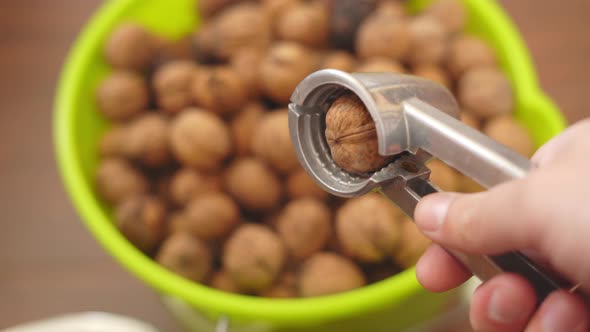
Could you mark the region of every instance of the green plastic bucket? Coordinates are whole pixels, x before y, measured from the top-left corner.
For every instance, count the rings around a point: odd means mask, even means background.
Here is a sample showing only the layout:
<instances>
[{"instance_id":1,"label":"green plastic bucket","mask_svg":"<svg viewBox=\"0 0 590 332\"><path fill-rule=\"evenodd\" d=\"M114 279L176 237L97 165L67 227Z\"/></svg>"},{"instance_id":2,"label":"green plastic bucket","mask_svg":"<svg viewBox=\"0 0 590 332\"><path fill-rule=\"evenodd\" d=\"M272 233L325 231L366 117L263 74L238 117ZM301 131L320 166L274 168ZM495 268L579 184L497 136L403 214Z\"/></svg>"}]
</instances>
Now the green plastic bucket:
<instances>
[{"instance_id":1,"label":"green plastic bucket","mask_svg":"<svg viewBox=\"0 0 590 332\"><path fill-rule=\"evenodd\" d=\"M98 162L96 147L99 136L108 125L97 113L94 101L94 92L98 82L110 71L102 57L101 46L111 30L122 21L135 21L165 37L176 38L194 29L198 21L194 9L194 0L118 0L105 3L82 32L72 49L63 69L55 102L54 137L59 168L68 192L82 219L99 241L115 258L135 275L160 292L177 315L190 318L199 330L212 329L219 320L230 322L230 330L249 331L400 331L436 316L447 306L449 294L432 294L423 290L416 280L414 270L410 269L388 279L350 292L320 298L277 300L224 293L192 282L167 271L136 249L118 232L112 221L112 212L99 199L93 189L93 175ZM516 116L530 131L538 146L565 128L564 121L554 105L541 91L528 53L513 24L497 4L490 0L463 0L470 14L469 31L486 39L496 50L502 66L516 87ZM415 10L419 10L427 1L416 0L408 4Z\"/></svg>"}]
</instances>

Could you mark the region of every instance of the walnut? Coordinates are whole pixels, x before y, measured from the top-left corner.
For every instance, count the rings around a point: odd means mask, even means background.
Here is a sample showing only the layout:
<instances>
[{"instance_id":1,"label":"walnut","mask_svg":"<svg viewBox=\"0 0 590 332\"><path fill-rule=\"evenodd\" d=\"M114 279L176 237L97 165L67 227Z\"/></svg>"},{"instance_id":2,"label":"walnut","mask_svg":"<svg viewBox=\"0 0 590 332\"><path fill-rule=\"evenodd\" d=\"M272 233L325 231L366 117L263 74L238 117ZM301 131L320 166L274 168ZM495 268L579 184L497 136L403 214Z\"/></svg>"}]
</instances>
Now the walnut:
<instances>
[{"instance_id":1,"label":"walnut","mask_svg":"<svg viewBox=\"0 0 590 332\"><path fill-rule=\"evenodd\" d=\"M245 47L252 47L264 49L270 45L272 36L272 30L270 17L265 13L259 4L246 2L232 6L221 12L203 25L197 34L195 40L196 53L205 58L212 58L218 60L228 60L233 55L241 49Z\"/></svg>"},{"instance_id":2,"label":"walnut","mask_svg":"<svg viewBox=\"0 0 590 332\"><path fill-rule=\"evenodd\" d=\"M528 158L534 153L534 144L530 135L524 127L517 122L509 115L503 115L505 116L500 116L490 119L485 125L483 129L484 133L493 139L505 145L515 151Z\"/></svg>"},{"instance_id":3,"label":"walnut","mask_svg":"<svg viewBox=\"0 0 590 332\"><path fill-rule=\"evenodd\" d=\"M254 136L256 127L266 111L266 109L259 103L254 103L247 104L232 120L230 125L235 153L236 156L245 156L251 153L252 137Z\"/></svg>"},{"instance_id":4,"label":"walnut","mask_svg":"<svg viewBox=\"0 0 590 332\"><path fill-rule=\"evenodd\" d=\"M203 241L187 233L180 232L170 235L162 245L156 258L157 262L166 268L184 277L194 281L200 282L204 281L211 270L212 266L212 256L210 250Z\"/></svg>"},{"instance_id":5,"label":"walnut","mask_svg":"<svg viewBox=\"0 0 590 332\"><path fill-rule=\"evenodd\" d=\"M402 232L401 245L392 252L393 259L402 267L407 268L414 266L418 260L426 250L431 243L431 241L422 234L415 225L413 221L407 218L403 218L401 225Z\"/></svg>"},{"instance_id":6,"label":"walnut","mask_svg":"<svg viewBox=\"0 0 590 332\"><path fill-rule=\"evenodd\" d=\"M238 225L239 217L239 208L235 202L226 194L218 193L209 193L193 199L187 205L183 217L180 222L185 222L185 227L181 227L202 239L209 240L213 240L222 238L227 235Z\"/></svg>"},{"instance_id":7,"label":"walnut","mask_svg":"<svg viewBox=\"0 0 590 332\"><path fill-rule=\"evenodd\" d=\"M331 232L331 215L330 211L326 205L320 201L309 198L300 199L292 201L286 205L278 217L277 224L277 228L279 235L291 256L298 260L306 258L323 249L326 245Z\"/></svg>"},{"instance_id":8,"label":"walnut","mask_svg":"<svg viewBox=\"0 0 590 332\"><path fill-rule=\"evenodd\" d=\"M208 110L221 114L226 114L234 112L240 109L246 102L248 95L247 88L238 73L228 66L221 66L201 69L199 73L195 75L192 84L191 91L197 105Z\"/></svg>"},{"instance_id":9,"label":"walnut","mask_svg":"<svg viewBox=\"0 0 590 332\"><path fill-rule=\"evenodd\" d=\"M396 61L389 58L383 57L372 57L374 58L367 59L360 63L356 69L356 72L383 72L400 73L404 73L405 70L402 64Z\"/></svg>"},{"instance_id":10,"label":"walnut","mask_svg":"<svg viewBox=\"0 0 590 332\"><path fill-rule=\"evenodd\" d=\"M225 270L220 270L215 272L211 278L209 284L212 287L226 292L235 293L240 293L240 290L238 286L229 275Z\"/></svg>"},{"instance_id":11,"label":"walnut","mask_svg":"<svg viewBox=\"0 0 590 332\"><path fill-rule=\"evenodd\" d=\"M316 69L318 60L316 54L311 50L303 46L293 42L277 42L270 48L260 64L259 72L261 87L264 94L279 103L285 103L289 101L292 94L299 82Z\"/></svg>"},{"instance_id":12,"label":"walnut","mask_svg":"<svg viewBox=\"0 0 590 332\"><path fill-rule=\"evenodd\" d=\"M227 170L225 176L225 188L230 195L235 198L238 203L247 210L256 211L266 211L271 210L277 206L280 202L281 196L281 185L279 180L270 168L257 159L250 157L236 160Z\"/></svg>"},{"instance_id":13,"label":"walnut","mask_svg":"<svg viewBox=\"0 0 590 332\"><path fill-rule=\"evenodd\" d=\"M111 158L100 161L96 175L96 183L98 192L103 199L109 203L116 204L122 202L125 198L144 193L148 191L148 183L144 176L130 164L122 159L114 158Z\"/></svg>"},{"instance_id":14,"label":"walnut","mask_svg":"<svg viewBox=\"0 0 590 332\"><path fill-rule=\"evenodd\" d=\"M167 63L156 69L152 81L154 90L159 108L169 113L176 113L191 105L193 100L191 90L191 86L193 79L197 72L197 67L193 62L186 60L172 61Z\"/></svg>"},{"instance_id":15,"label":"walnut","mask_svg":"<svg viewBox=\"0 0 590 332\"><path fill-rule=\"evenodd\" d=\"M441 62L446 55L448 46L448 36L443 25L437 19L425 15L414 17L410 22L408 30L410 41L410 47L408 53L408 62L415 64L437 64Z\"/></svg>"},{"instance_id":16,"label":"walnut","mask_svg":"<svg viewBox=\"0 0 590 332\"><path fill-rule=\"evenodd\" d=\"M253 292L261 291L269 287L277 277L285 261L286 256L284 247L278 236L265 226L250 223L240 226L225 243L222 260L224 268L238 285L240 289L246 292L255 291Z\"/></svg>"},{"instance_id":17,"label":"walnut","mask_svg":"<svg viewBox=\"0 0 590 332\"><path fill-rule=\"evenodd\" d=\"M377 193L372 193L361 197L349 200L337 211L336 218L336 231L340 245L345 254L362 262L373 263L379 262L386 258L395 248L399 246L401 235L401 230L399 221L401 217L401 211L394 206L389 200Z\"/></svg>"},{"instance_id":18,"label":"walnut","mask_svg":"<svg viewBox=\"0 0 590 332\"><path fill-rule=\"evenodd\" d=\"M460 0L436 0L426 9L425 14L436 18L445 26L447 30L454 33L462 30L465 26L467 19L467 13Z\"/></svg>"},{"instance_id":19,"label":"walnut","mask_svg":"<svg viewBox=\"0 0 590 332\"><path fill-rule=\"evenodd\" d=\"M375 11L377 15L389 17L393 19L395 18L397 19L407 17L408 15L407 11L403 4L398 0L380 0Z\"/></svg>"},{"instance_id":20,"label":"walnut","mask_svg":"<svg viewBox=\"0 0 590 332\"><path fill-rule=\"evenodd\" d=\"M301 169L291 173L287 179L286 186L286 193L290 199L297 199L306 197L311 198L315 198L319 200L324 200L328 198L328 193L316 184L313 179L309 176L305 170Z\"/></svg>"},{"instance_id":21,"label":"walnut","mask_svg":"<svg viewBox=\"0 0 590 332\"><path fill-rule=\"evenodd\" d=\"M355 95L351 93L347 93L335 100L326 115L326 129L325 134L334 162L346 171L357 174L361 174L378 170L390 162L391 158L379 155L376 129L373 119L360 99Z\"/></svg>"},{"instance_id":22,"label":"walnut","mask_svg":"<svg viewBox=\"0 0 590 332\"><path fill-rule=\"evenodd\" d=\"M125 134L125 141L122 143L124 152L127 157L141 162L145 165L154 167L164 165L170 161L170 153L168 140L169 128L169 122L162 114L150 113L134 119L127 127Z\"/></svg>"},{"instance_id":23,"label":"walnut","mask_svg":"<svg viewBox=\"0 0 590 332\"><path fill-rule=\"evenodd\" d=\"M231 142L229 130L224 122L217 115L195 108L190 108L185 110L181 113L172 121L170 129L170 143L172 151L176 158L184 165L204 170L212 170L218 168L223 160L228 157L231 150Z\"/></svg>"},{"instance_id":24,"label":"walnut","mask_svg":"<svg viewBox=\"0 0 590 332\"><path fill-rule=\"evenodd\" d=\"M129 70L140 71L147 69L154 59L157 53L158 46L158 42L156 37L142 27L134 23L125 23L118 26L111 34L107 40L104 47L104 54L108 63L117 68Z\"/></svg>"},{"instance_id":25,"label":"walnut","mask_svg":"<svg viewBox=\"0 0 590 332\"><path fill-rule=\"evenodd\" d=\"M348 259L334 253L324 252L320 252L307 259L303 264L301 272L298 281L298 287L300 295L304 297L321 296L347 291L364 286L366 282L364 275L357 265Z\"/></svg>"},{"instance_id":26,"label":"walnut","mask_svg":"<svg viewBox=\"0 0 590 332\"><path fill-rule=\"evenodd\" d=\"M199 16L205 18L210 18L221 11L229 6L244 0L198 0L197 3L197 11Z\"/></svg>"},{"instance_id":27,"label":"walnut","mask_svg":"<svg viewBox=\"0 0 590 332\"><path fill-rule=\"evenodd\" d=\"M404 58L409 50L411 44L409 26L406 20L402 18L392 18L386 15L377 15L373 14L362 23L356 36L356 41L355 46L357 55L362 58L379 57L385 57L397 60Z\"/></svg>"},{"instance_id":28,"label":"walnut","mask_svg":"<svg viewBox=\"0 0 590 332\"><path fill-rule=\"evenodd\" d=\"M486 189L472 179L466 176L462 176L461 175L459 184L460 192L470 193L474 193L483 191Z\"/></svg>"},{"instance_id":29,"label":"walnut","mask_svg":"<svg viewBox=\"0 0 590 332\"><path fill-rule=\"evenodd\" d=\"M466 72L474 68L483 67L496 66L496 57L493 50L482 40L471 36L459 36L452 40L447 57L447 66L450 72L455 78L459 78Z\"/></svg>"},{"instance_id":30,"label":"walnut","mask_svg":"<svg viewBox=\"0 0 590 332\"><path fill-rule=\"evenodd\" d=\"M460 116L460 120L464 123L470 127L474 129L479 130L481 129L481 124L478 118L477 118L470 113L468 112L462 112Z\"/></svg>"},{"instance_id":31,"label":"walnut","mask_svg":"<svg viewBox=\"0 0 590 332\"><path fill-rule=\"evenodd\" d=\"M325 45L328 39L329 27L329 20L327 8L321 2L297 2L286 8L278 15L276 23L276 29L279 39L290 41L297 42L310 47L320 47Z\"/></svg>"},{"instance_id":32,"label":"walnut","mask_svg":"<svg viewBox=\"0 0 590 332\"><path fill-rule=\"evenodd\" d=\"M254 136L252 138L252 150L255 155L267 163L281 173L287 173L296 168L299 164L298 159L291 141L288 124L288 111L282 109L264 114L255 130Z\"/></svg>"},{"instance_id":33,"label":"walnut","mask_svg":"<svg viewBox=\"0 0 590 332\"><path fill-rule=\"evenodd\" d=\"M170 182L169 191L170 200L179 206L184 206L192 199L208 193L219 191L219 190L210 175L201 173L191 168L184 168L175 173L172 177Z\"/></svg>"},{"instance_id":34,"label":"walnut","mask_svg":"<svg viewBox=\"0 0 590 332\"><path fill-rule=\"evenodd\" d=\"M450 79L445 71L440 67L436 65L428 64L424 64L413 67L413 74L420 77L433 81L442 85L447 88L451 88L451 83Z\"/></svg>"},{"instance_id":35,"label":"walnut","mask_svg":"<svg viewBox=\"0 0 590 332\"><path fill-rule=\"evenodd\" d=\"M430 180L443 190L446 191L458 191L459 187L459 181L457 172L452 168L446 164L439 160L433 160L428 162L427 166L431 171Z\"/></svg>"},{"instance_id":36,"label":"walnut","mask_svg":"<svg viewBox=\"0 0 590 332\"><path fill-rule=\"evenodd\" d=\"M257 48L243 48L231 57L230 62L231 69L240 77L244 87L250 97L258 97L261 92L260 84L259 69L260 65L265 54L265 50Z\"/></svg>"},{"instance_id":37,"label":"walnut","mask_svg":"<svg viewBox=\"0 0 590 332\"><path fill-rule=\"evenodd\" d=\"M144 79L139 75L131 72L123 71L115 71L100 83L97 92L97 102L99 111L109 120L114 121L125 121L137 115L146 109L148 105L148 90Z\"/></svg>"},{"instance_id":38,"label":"walnut","mask_svg":"<svg viewBox=\"0 0 590 332\"><path fill-rule=\"evenodd\" d=\"M287 271L283 273L278 277L273 285L269 288L258 294L263 297L274 298L292 298L297 297L297 279L296 275L292 272Z\"/></svg>"},{"instance_id":39,"label":"walnut","mask_svg":"<svg viewBox=\"0 0 590 332\"><path fill-rule=\"evenodd\" d=\"M156 55L151 65L150 71L147 74L153 76L154 72L163 66L171 62L177 62L190 61L194 58L192 38L187 36L176 40L160 39Z\"/></svg>"},{"instance_id":40,"label":"walnut","mask_svg":"<svg viewBox=\"0 0 590 332\"><path fill-rule=\"evenodd\" d=\"M117 206L115 219L117 227L126 238L134 245L145 253L151 253L164 237L166 229L165 224L166 208L163 202L155 197L144 195L131 196L123 200L121 204Z\"/></svg>"},{"instance_id":41,"label":"walnut","mask_svg":"<svg viewBox=\"0 0 590 332\"><path fill-rule=\"evenodd\" d=\"M98 148L100 157L119 157L124 156L123 146L125 141L126 128L122 125L116 125L104 132L99 141Z\"/></svg>"},{"instance_id":42,"label":"walnut","mask_svg":"<svg viewBox=\"0 0 590 332\"><path fill-rule=\"evenodd\" d=\"M459 82L458 91L458 97L461 105L468 111L480 118L484 119L500 115L510 114L514 107L514 97L511 83L501 71L495 68L489 67L482 67L470 70L463 76Z\"/></svg>"},{"instance_id":43,"label":"walnut","mask_svg":"<svg viewBox=\"0 0 590 332\"><path fill-rule=\"evenodd\" d=\"M353 72L357 66L357 62L354 56L348 52L339 50L333 50L321 55L319 69L336 69L341 70L347 72Z\"/></svg>"}]
</instances>

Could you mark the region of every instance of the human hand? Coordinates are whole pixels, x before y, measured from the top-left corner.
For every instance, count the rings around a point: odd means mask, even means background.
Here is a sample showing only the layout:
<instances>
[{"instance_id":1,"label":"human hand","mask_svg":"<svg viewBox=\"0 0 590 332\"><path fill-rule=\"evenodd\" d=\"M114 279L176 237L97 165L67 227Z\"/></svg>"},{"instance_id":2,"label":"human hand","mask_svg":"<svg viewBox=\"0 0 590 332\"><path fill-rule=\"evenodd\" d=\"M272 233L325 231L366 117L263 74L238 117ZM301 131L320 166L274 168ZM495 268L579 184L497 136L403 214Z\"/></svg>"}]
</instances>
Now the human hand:
<instances>
[{"instance_id":1,"label":"human hand","mask_svg":"<svg viewBox=\"0 0 590 332\"><path fill-rule=\"evenodd\" d=\"M418 204L415 214L416 223L423 233L436 243L468 253L491 255L517 250L524 251L532 258L554 270L575 284L580 283L580 290L590 295L590 178L587 173L590 168L590 120L585 120L573 126L540 148L532 159L533 168L526 177L499 185L485 192L473 194L439 193L427 196ZM536 309L536 296L532 287L525 279L518 275L506 273L495 277L478 287L473 296L470 312L471 325L478 331L511 331L584 332L589 330L590 313L581 298L566 291L556 291L546 298L540 307ZM458 286L470 277L471 273L437 244L432 244L418 263L416 268L418 280L427 289L434 291L444 291Z\"/></svg>"}]
</instances>

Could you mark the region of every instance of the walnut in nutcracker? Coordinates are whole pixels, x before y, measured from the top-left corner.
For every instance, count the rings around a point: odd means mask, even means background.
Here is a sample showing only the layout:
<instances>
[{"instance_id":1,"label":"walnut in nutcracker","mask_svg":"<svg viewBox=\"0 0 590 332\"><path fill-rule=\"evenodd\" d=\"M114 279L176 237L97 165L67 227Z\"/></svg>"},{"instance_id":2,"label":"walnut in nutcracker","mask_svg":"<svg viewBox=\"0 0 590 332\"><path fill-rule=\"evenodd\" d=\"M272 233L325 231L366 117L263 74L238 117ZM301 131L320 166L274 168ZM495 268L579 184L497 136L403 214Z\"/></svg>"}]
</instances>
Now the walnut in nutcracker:
<instances>
[{"instance_id":1,"label":"walnut in nutcracker","mask_svg":"<svg viewBox=\"0 0 590 332\"><path fill-rule=\"evenodd\" d=\"M297 157L290 138L288 123L288 114L287 110L279 110L267 113L262 116L252 138L252 150L255 155L281 173L287 173L296 168L299 164Z\"/></svg>"},{"instance_id":2,"label":"walnut in nutcracker","mask_svg":"<svg viewBox=\"0 0 590 332\"><path fill-rule=\"evenodd\" d=\"M400 223L401 211L394 206L395 205L379 194L375 193L371 193L348 201L336 212L336 232L338 239L343 251L346 255L362 262L371 263L379 262L386 258L395 248L399 246L401 235L401 228Z\"/></svg>"},{"instance_id":3,"label":"walnut in nutcracker","mask_svg":"<svg viewBox=\"0 0 590 332\"><path fill-rule=\"evenodd\" d=\"M216 169L229 155L231 151L231 140L229 130L224 122L216 115L197 108L190 108L183 111L175 117L170 126L169 142L174 155L183 165L207 171Z\"/></svg>"},{"instance_id":4,"label":"walnut in nutcracker","mask_svg":"<svg viewBox=\"0 0 590 332\"><path fill-rule=\"evenodd\" d=\"M320 252L312 256L305 261L302 266L297 285L300 296L307 297L327 295L347 291L364 286L366 283L365 277L360 269L355 263L348 259L337 254L328 252Z\"/></svg>"},{"instance_id":5,"label":"walnut in nutcracker","mask_svg":"<svg viewBox=\"0 0 590 332\"><path fill-rule=\"evenodd\" d=\"M114 67L120 69L139 71L146 70L154 59L157 53L159 44L157 38L140 25L128 22L120 25L111 33L104 46L104 55L108 63Z\"/></svg>"},{"instance_id":6,"label":"walnut in nutcracker","mask_svg":"<svg viewBox=\"0 0 590 332\"><path fill-rule=\"evenodd\" d=\"M224 181L224 186L226 190L244 209L252 211L268 211L274 209L280 203L282 190L280 181L273 171L261 161L254 158L249 157L237 160L226 170Z\"/></svg>"},{"instance_id":7,"label":"walnut in nutcracker","mask_svg":"<svg viewBox=\"0 0 590 332\"><path fill-rule=\"evenodd\" d=\"M228 272L230 276L242 291L247 292L257 292L262 291L270 286L277 277L285 262L286 256L285 249L279 237L269 229L262 225L249 223L241 226L232 234L225 244L222 260L224 269Z\"/></svg>"},{"instance_id":8,"label":"walnut in nutcracker","mask_svg":"<svg viewBox=\"0 0 590 332\"><path fill-rule=\"evenodd\" d=\"M139 114L147 108L148 104L148 89L145 80L138 74L127 71L115 71L100 83L96 94L98 109L108 120L115 121L126 121Z\"/></svg>"},{"instance_id":9,"label":"walnut in nutcracker","mask_svg":"<svg viewBox=\"0 0 590 332\"><path fill-rule=\"evenodd\" d=\"M155 71L152 81L153 87L156 97L156 101L160 109L169 113L176 113L187 107L191 106L193 99L191 91L191 84L198 70L196 65L192 61L186 60L172 61L164 64Z\"/></svg>"},{"instance_id":10,"label":"walnut in nutcracker","mask_svg":"<svg viewBox=\"0 0 590 332\"><path fill-rule=\"evenodd\" d=\"M286 205L278 217L277 222L277 227L278 233L291 257L297 260L303 259L323 249L327 244L332 229L331 222L331 213L328 207L323 202L310 198L301 198L303 199L293 200Z\"/></svg>"},{"instance_id":11,"label":"walnut in nutcracker","mask_svg":"<svg viewBox=\"0 0 590 332\"><path fill-rule=\"evenodd\" d=\"M117 204L129 197L147 192L149 188L147 180L140 172L124 159L116 158L109 158L104 160L99 164L95 179L98 192L103 199L109 203L113 204Z\"/></svg>"},{"instance_id":12,"label":"walnut in nutcracker","mask_svg":"<svg viewBox=\"0 0 590 332\"><path fill-rule=\"evenodd\" d=\"M171 235L165 240L156 257L157 262L166 268L184 277L197 282L201 282L206 279L212 268L212 254L205 242L188 233L179 232Z\"/></svg>"},{"instance_id":13,"label":"walnut in nutcracker","mask_svg":"<svg viewBox=\"0 0 590 332\"><path fill-rule=\"evenodd\" d=\"M264 94L269 97L274 101L280 103L287 103L291 95L299 82L316 69L318 60L314 51L294 42L276 42L267 52L260 65L259 72L261 88Z\"/></svg>"},{"instance_id":14,"label":"walnut in nutcracker","mask_svg":"<svg viewBox=\"0 0 590 332\"><path fill-rule=\"evenodd\" d=\"M165 205L162 201L155 197L147 195L135 195L124 199L121 204L117 206L115 217L117 227L126 238L138 248L144 252L151 253L165 236L166 227L165 223L166 219L166 209Z\"/></svg>"},{"instance_id":15,"label":"walnut in nutcracker","mask_svg":"<svg viewBox=\"0 0 590 332\"><path fill-rule=\"evenodd\" d=\"M221 114L227 114L232 113L238 110L245 104L248 97L248 89L237 72L228 66L217 66L215 67L203 67L196 76L194 75L191 88L193 98L196 104L200 107Z\"/></svg>"},{"instance_id":16,"label":"walnut in nutcracker","mask_svg":"<svg viewBox=\"0 0 590 332\"><path fill-rule=\"evenodd\" d=\"M346 93L334 101L326 115L326 129L325 134L334 162L340 167L349 172L357 174L362 174L373 171L379 170L390 162L391 158L379 155L378 150L378 144L375 124L370 114L360 99L354 93Z\"/></svg>"}]
</instances>

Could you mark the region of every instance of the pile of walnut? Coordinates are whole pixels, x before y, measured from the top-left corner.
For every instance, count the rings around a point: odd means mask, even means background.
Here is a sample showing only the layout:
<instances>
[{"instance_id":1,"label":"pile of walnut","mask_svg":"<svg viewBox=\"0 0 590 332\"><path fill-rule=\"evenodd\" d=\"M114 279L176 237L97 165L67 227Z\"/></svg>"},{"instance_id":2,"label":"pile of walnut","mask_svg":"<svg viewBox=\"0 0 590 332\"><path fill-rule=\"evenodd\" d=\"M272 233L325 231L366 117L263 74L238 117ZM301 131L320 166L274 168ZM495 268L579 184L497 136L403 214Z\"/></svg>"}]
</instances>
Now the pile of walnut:
<instances>
[{"instance_id":1,"label":"pile of walnut","mask_svg":"<svg viewBox=\"0 0 590 332\"><path fill-rule=\"evenodd\" d=\"M478 39L460 34L465 22L465 13L455 0L439 0L420 15L410 16L397 0L261 0L257 1L199 0L198 9L205 22L195 34L176 41L165 40L134 23L120 24L105 42L104 56L114 70L97 88L97 108L112 125L99 142L100 163L96 175L96 188L101 198L114 209L115 224L131 243L167 268L187 278L229 292L272 297L316 296L349 290L383 279L413 264L429 243L388 200L375 193L347 201L327 195L300 168L289 138L286 104L296 85L311 72L327 67L350 71L388 71L413 73L442 83L455 91L466 112L464 121L527 155L532 151L529 136L510 117L514 100L509 82L496 66L496 58L488 46ZM434 180L447 190L473 190L473 185L442 164L432 164Z\"/></svg>"}]
</instances>

